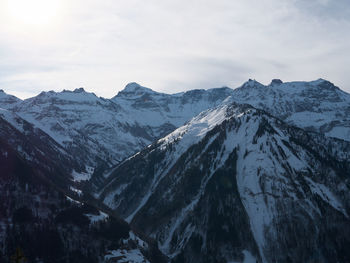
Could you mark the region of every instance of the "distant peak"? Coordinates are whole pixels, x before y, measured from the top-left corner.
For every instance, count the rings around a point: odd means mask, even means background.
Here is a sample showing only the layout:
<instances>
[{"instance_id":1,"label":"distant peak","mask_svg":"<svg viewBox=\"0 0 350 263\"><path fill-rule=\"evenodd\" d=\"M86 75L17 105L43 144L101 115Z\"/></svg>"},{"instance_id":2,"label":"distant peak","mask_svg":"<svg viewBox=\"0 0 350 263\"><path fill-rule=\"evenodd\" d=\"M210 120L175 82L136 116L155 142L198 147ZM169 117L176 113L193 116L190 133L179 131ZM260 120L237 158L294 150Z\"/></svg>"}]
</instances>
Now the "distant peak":
<instances>
[{"instance_id":1,"label":"distant peak","mask_svg":"<svg viewBox=\"0 0 350 263\"><path fill-rule=\"evenodd\" d=\"M56 92L52 90L50 91L43 91L37 96L43 97L44 96L48 96L56 94Z\"/></svg>"},{"instance_id":2,"label":"distant peak","mask_svg":"<svg viewBox=\"0 0 350 263\"><path fill-rule=\"evenodd\" d=\"M327 90L335 90L340 89L331 82L327 80L320 78L314 81L311 81L310 83L320 88Z\"/></svg>"},{"instance_id":3,"label":"distant peak","mask_svg":"<svg viewBox=\"0 0 350 263\"><path fill-rule=\"evenodd\" d=\"M3 89L0 89L0 93L5 93Z\"/></svg>"},{"instance_id":4,"label":"distant peak","mask_svg":"<svg viewBox=\"0 0 350 263\"><path fill-rule=\"evenodd\" d=\"M125 92L129 92L144 91L152 91L151 89L144 87L139 84L135 82L130 82L132 83L127 84L123 90L121 91Z\"/></svg>"},{"instance_id":5,"label":"distant peak","mask_svg":"<svg viewBox=\"0 0 350 263\"><path fill-rule=\"evenodd\" d=\"M257 87L264 87L264 85L255 80L251 79L250 79L242 85L241 88Z\"/></svg>"},{"instance_id":6,"label":"distant peak","mask_svg":"<svg viewBox=\"0 0 350 263\"><path fill-rule=\"evenodd\" d=\"M315 82L321 82L319 83L325 82L329 82L329 81L322 78L317 79Z\"/></svg>"},{"instance_id":7,"label":"distant peak","mask_svg":"<svg viewBox=\"0 0 350 263\"><path fill-rule=\"evenodd\" d=\"M124 90L128 90L137 89L142 87L141 85L135 82L131 82L126 85Z\"/></svg>"},{"instance_id":8,"label":"distant peak","mask_svg":"<svg viewBox=\"0 0 350 263\"><path fill-rule=\"evenodd\" d=\"M145 94L153 94L158 93L151 89L144 87L139 84L135 82L130 82L132 83L127 84L123 90L118 93L116 97L132 97L136 95L137 96L141 96Z\"/></svg>"},{"instance_id":9,"label":"distant peak","mask_svg":"<svg viewBox=\"0 0 350 263\"><path fill-rule=\"evenodd\" d=\"M76 89L72 92L77 93L81 93L85 92L85 89L82 87Z\"/></svg>"},{"instance_id":10,"label":"distant peak","mask_svg":"<svg viewBox=\"0 0 350 263\"><path fill-rule=\"evenodd\" d=\"M270 84L270 86L275 86L283 84L283 81L279 79L273 79Z\"/></svg>"}]
</instances>

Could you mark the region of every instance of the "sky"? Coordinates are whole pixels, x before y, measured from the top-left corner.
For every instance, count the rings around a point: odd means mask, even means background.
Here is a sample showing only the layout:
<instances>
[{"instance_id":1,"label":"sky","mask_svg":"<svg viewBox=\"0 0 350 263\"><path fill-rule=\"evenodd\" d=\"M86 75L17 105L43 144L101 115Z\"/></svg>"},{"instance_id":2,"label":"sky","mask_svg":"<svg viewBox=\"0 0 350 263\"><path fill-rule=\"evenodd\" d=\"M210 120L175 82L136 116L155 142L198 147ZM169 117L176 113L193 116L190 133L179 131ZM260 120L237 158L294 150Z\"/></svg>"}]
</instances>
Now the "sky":
<instances>
[{"instance_id":1,"label":"sky","mask_svg":"<svg viewBox=\"0 0 350 263\"><path fill-rule=\"evenodd\" d=\"M225 86L236 88L250 78L267 85L275 77L284 81L326 79L350 93L350 0L179 0L175 1L163 0L20 0L0 0L0 89L22 98L34 96L43 91L53 90L58 91L83 87L88 91L107 98L113 97L130 82L136 82L159 92L174 93L191 89L201 88L205 89Z\"/></svg>"}]
</instances>

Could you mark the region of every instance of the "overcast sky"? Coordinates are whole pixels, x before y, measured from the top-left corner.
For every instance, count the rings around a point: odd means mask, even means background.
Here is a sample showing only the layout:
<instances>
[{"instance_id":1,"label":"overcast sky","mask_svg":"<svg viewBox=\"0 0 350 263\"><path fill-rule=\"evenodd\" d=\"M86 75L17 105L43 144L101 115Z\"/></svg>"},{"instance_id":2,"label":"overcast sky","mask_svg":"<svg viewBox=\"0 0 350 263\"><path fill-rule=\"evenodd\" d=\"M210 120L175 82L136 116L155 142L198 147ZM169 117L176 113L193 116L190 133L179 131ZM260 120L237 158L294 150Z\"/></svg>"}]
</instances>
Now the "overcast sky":
<instances>
[{"instance_id":1,"label":"overcast sky","mask_svg":"<svg viewBox=\"0 0 350 263\"><path fill-rule=\"evenodd\" d=\"M112 97L129 82L135 82L161 92L173 93L196 88L209 88L227 86L234 88L240 85L250 77L267 85L273 78L279 78L284 81L301 80L327 79L350 93L350 0L344 0L172 0L127 0L43 0L52 3L41 8L42 0L0 0L0 88L11 94L24 98L36 95L41 91L71 89L82 87L103 97ZM17 1L17 6L9 8L8 1ZM22 7L25 1L34 5ZM34 20L44 14L41 20Z\"/></svg>"}]
</instances>

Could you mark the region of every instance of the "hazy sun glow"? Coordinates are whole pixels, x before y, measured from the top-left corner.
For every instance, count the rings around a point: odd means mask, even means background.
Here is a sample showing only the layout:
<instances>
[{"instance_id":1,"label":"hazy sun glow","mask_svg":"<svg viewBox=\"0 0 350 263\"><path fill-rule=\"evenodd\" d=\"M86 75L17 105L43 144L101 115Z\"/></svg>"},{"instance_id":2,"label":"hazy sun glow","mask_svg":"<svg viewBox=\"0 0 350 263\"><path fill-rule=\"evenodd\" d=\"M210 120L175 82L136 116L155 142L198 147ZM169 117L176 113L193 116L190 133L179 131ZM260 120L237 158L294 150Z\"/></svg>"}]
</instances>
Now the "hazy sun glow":
<instances>
[{"instance_id":1,"label":"hazy sun glow","mask_svg":"<svg viewBox=\"0 0 350 263\"><path fill-rule=\"evenodd\" d=\"M53 23L58 14L60 0L9 0L8 3L8 8L10 17L17 23L20 23L25 25L41 27L45 26L45 27Z\"/></svg>"}]
</instances>

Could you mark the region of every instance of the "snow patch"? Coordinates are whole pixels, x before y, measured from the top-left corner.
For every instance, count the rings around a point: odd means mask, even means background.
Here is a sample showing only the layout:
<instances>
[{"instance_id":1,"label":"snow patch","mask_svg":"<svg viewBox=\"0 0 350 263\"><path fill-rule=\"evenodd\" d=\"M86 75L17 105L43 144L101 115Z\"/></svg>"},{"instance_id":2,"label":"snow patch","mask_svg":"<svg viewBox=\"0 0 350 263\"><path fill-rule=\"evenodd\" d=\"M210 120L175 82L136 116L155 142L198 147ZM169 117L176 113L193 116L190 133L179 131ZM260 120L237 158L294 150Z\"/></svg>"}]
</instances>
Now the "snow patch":
<instances>
[{"instance_id":1,"label":"snow patch","mask_svg":"<svg viewBox=\"0 0 350 263\"><path fill-rule=\"evenodd\" d=\"M78 182L90 180L94 172L94 168L89 166L86 166L86 171L88 172L80 172L80 173L73 170L71 176L72 174L73 180L74 182Z\"/></svg>"},{"instance_id":2,"label":"snow patch","mask_svg":"<svg viewBox=\"0 0 350 263\"><path fill-rule=\"evenodd\" d=\"M145 259L145 258L139 249L125 250L127 249L119 249L117 250L113 250L108 252L110 253L105 256L105 260L110 260L106 262L132 263L149 263L149 261Z\"/></svg>"},{"instance_id":3,"label":"snow patch","mask_svg":"<svg viewBox=\"0 0 350 263\"><path fill-rule=\"evenodd\" d=\"M89 214L85 214L89 219L91 223L92 224L96 223L100 221L105 221L109 216L105 213L101 211L99 211L99 215Z\"/></svg>"},{"instance_id":4,"label":"snow patch","mask_svg":"<svg viewBox=\"0 0 350 263\"><path fill-rule=\"evenodd\" d=\"M314 181L307 177L305 177L305 178L309 184L311 191L321 197L325 202L329 204L334 208L342 213L348 218L349 218L348 214L347 214L345 209L342 204L341 204L337 198L325 185L314 182Z\"/></svg>"},{"instance_id":5,"label":"snow patch","mask_svg":"<svg viewBox=\"0 0 350 263\"><path fill-rule=\"evenodd\" d=\"M71 186L70 185L70 190L74 192L79 196L83 195L82 194L82 191L78 189Z\"/></svg>"}]
</instances>

